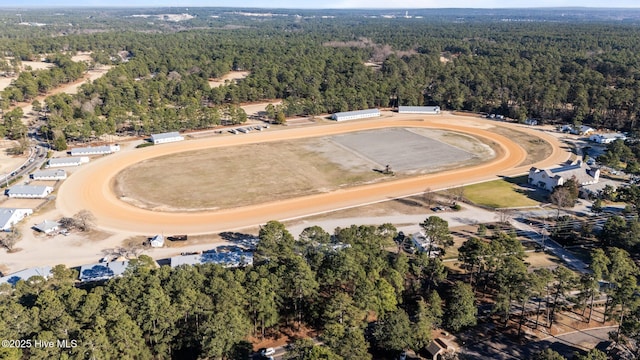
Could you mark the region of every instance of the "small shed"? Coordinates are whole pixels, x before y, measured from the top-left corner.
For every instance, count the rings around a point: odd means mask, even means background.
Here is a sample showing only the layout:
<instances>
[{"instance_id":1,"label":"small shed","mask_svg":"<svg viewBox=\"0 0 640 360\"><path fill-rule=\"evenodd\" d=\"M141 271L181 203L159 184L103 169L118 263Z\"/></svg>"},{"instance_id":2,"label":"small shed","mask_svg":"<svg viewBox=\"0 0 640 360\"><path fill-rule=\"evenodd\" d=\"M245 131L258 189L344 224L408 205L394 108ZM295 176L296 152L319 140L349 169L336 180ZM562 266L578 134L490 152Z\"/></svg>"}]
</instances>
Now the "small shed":
<instances>
[{"instance_id":1,"label":"small shed","mask_svg":"<svg viewBox=\"0 0 640 360\"><path fill-rule=\"evenodd\" d=\"M159 234L160 235L156 235L150 239L149 244L150 242L151 247L158 248L163 247L164 245L164 236Z\"/></svg>"}]
</instances>

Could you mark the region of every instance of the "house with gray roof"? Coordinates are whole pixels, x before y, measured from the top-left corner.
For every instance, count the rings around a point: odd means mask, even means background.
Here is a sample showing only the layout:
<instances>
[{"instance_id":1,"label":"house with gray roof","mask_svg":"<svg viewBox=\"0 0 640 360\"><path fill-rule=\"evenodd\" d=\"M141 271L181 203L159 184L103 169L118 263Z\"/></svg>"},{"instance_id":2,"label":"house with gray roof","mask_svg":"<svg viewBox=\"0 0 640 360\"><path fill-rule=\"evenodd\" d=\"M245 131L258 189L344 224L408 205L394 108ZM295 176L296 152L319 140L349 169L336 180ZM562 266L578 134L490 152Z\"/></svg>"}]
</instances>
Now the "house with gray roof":
<instances>
[{"instance_id":1,"label":"house with gray roof","mask_svg":"<svg viewBox=\"0 0 640 360\"><path fill-rule=\"evenodd\" d=\"M240 251L236 252L230 252L220 253L213 251L209 251L201 254L185 255L177 256L170 258L170 266L173 268L184 265L193 265L210 263L217 264L226 267L234 267L245 266L253 264L253 252L244 252Z\"/></svg>"},{"instance_id":2,"label":"house with gray roof","mask_svg":"<svg viewBox=\"0 0 640 360\"><path fill-rule=\"evenodd\" d=\"M81 266L80 269L79 279L81 282L98 281L107 280L118 276L122 276L126 270L129 264L129 261L117 261L98 263L90 264Z\"/></svg>"},{"instance_id":3,"label":"house with gray roof","mask_svg":"<svg viewBox=\"0 0 640 360\"><path fill-rule=\"evenodd\" d=\"M600 169L592 168L581 160L578 161L565 166L553 169L541 169L534 167L530 168L528 179L529 184L533 185L540 188L551 191L557 186L561 186L567 181L571 179L575 179L579 186L588 185L598 183L599 179Z\"/></svg>"},{"instance_id":4,"label":"house with gray roof","mask_svg":"<svg viewBox=\"0 0 640 360\"><path fill-rule=\"evenodd\" d=\"M50 220L45 220L42 222L37 224L32 227L36 230L46 234L49 234L53 232L58 231L61 225L59 222Z\"/></svg>"},{"instance_id":5,"label":"house with gray roof","mask_svg":"<svg viewBox=\"0 0 640 360\"><path fill-rule=\"evenodd\" d=\"M0 208L0 231L10 231L13 226L25 218L33 213L33 209L21 208Z\"/></svg>"},{"instance_id":6,"label":"house with gray roof","mask_svg":"<svg viewBox=\"0 0 640 360\"><path fill-rule=\"evenodd\" d=\"M53 187L49 186L31 185L17 185L7 189L6 194L11 198L44 198L49 195L53 191Z\"/></svg>"},{"instance_id":7,"label":"house with gray roof","mask_svg":"<svg viewBox=\"0 0 640 360\"><path fill-rule=\"evenodd\" d=\"M50 277L52 268L51 266L44 266L42 267L36 267L28 269L23 270L0 278L0 284L6 283L15 286L16 283L21 280L26 281L30 278L35 276L39 276L45 278L45 279Z\"/></svg>"}]
</instances>

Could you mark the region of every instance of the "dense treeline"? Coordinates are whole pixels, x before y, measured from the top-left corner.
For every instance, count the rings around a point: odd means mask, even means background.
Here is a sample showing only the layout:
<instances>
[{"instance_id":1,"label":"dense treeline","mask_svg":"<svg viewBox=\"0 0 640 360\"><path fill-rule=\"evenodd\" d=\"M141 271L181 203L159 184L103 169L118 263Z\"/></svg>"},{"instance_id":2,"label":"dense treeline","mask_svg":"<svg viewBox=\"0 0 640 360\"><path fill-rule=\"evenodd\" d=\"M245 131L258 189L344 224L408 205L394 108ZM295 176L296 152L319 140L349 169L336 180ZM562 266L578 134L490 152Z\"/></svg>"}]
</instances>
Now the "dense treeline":
<instances>
[{"instance_id":1,"label":"dense treeline","mask_svg":"<svg viewBox=\"0 0 640 360\"><path fill-rule=\"evenodd\" d=\"M155 268L144 256L132 263L124 277L112 280L105 284L78 288L73 285L74 271L57 266L52 279L33 278L26 282L19 282L13 291L6 287L0 291L0 338L26 341L68 339L77 341L77 346L21 349L2 347L0 357L17 360L23 355L31 359L71 358L78 359L110 359L119 358L152 359L223 358L246 359L252 345L246 341L250 334L259 338L286 328L295 331L304 325L324 330L323 339L329 347L323 351L333 354L334 358L370 359L370 341L385 350L398 351L408 347L421 348L428 344L432 323L438 323L441 316L442 301L435 291L430 305L414 296L405 304L407 288L417 295L426 295L422 283L432 277L424 266L436 260L410 260L404 255L390 253L383 248L391 243L396 231L391 225L353 227L337 230L334 239L320 228L314 227L305 230L297 241L278 222L270 222L261 229L255 265L242 269L229 269L208 265L172 269L168 267ZM376 318L379 329L374 340L365 339L365 327ZM336 241L342 245L349 244L345 249L331 250Z\"/></svg>"},{"instance_id":2,"label":"dense treeline","mask_svg":"<svg viewBox=\"0 0 640 360\"><path fill-rule=\"evenodd\" d=\"M443 108L499 113L519 119L530 117L635 131L640 104L637 100L640 96L640 30L637 26L601 23L591 24L536 23L430 23L416 19L312 19L266 22L229 29L203 29L164 33L115 32L21 39L0 39L0 46L6 54L25 59L61 51L92 51L96 63L118 64L107 75L94 83L85 85L78 95L65 99L55 99L50 102L66 102L72 111L55 119L48 127L49 131L66 134L68 140L77 132L66 127L87 128L95 136L102 132L100 123L109 123L108 132L136 131L146 133L154 131L200 128L217 124L226 116L218 106L276 98L285 98L285 115L303 114L312 115L374 107L388 107L398 105L438 105ZM246 70L252 72L246 79L218 88L210 89L206 79L222 76L231 70ZM365 66L370 61L380 64L380 68Z\"/></svg>"},{"instance_id":3,"label":"dense treeline","mask_svg":"<svg viewBox=\"0 0 640 360\"><path fill-rule=\"evenodd\" d=\"M101 284L75 285L77 273L61 265L54 268L51 279L36 277L17 283L14 289L7 285L0 286L0 338L14 340L13 344L32 344L53 341L56 346L4 346L0 351L2 359L44 359L59 358L82 359L180 359L199 358L246 359L253 349L250 340L306 329L316 330L326 347L314 348L308 341L299 341L286 358L302 360L325 359L371 359L373 354L390 358L405 349L422 350L430 343L432 330L440 327L458 333L478 322L478 299L491 299L493 320L522 333L522 327L552 327L558 313L569 307L586 322L591 322L594 303L600 296L602 282L613 284L604 289L606 318L620 321L621 329L614 336L634 352L639 339L636 330L640 323L640 304L636 295L639 271L628 252L614 247L593 250L591 272L579 275L563 267L528 271L523 246L514 234L484 227L460 247L458 258L466 274L453 276L464 281L454 281L440 259L451 243L447 222L433 215L419 225L433 240L438 256L430 257L426 251L411 256L395 250L394 241L403 240L392 225L339 227L332 236L318 227L308 227L296 241L280 222L271 221L261 228L253 265L240 269L224 268L217 265L184 266L173 269L167 266L156 267L151 259L145 256L131 262L124 276ZM538 298L534 315L523 313L521 309L534 297Z\"/></svg>"}]
</instances>

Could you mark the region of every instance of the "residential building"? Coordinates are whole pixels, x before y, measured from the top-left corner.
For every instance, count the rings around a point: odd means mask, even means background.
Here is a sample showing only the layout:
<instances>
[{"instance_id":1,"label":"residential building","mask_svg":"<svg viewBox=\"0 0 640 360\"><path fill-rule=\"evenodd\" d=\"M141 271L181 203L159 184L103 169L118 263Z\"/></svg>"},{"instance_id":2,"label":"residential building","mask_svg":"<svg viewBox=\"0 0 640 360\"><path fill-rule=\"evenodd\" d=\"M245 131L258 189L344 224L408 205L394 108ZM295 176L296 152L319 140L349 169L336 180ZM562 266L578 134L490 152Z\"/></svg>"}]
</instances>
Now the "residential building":
<instances>
[{"instance_id":1,"label":"residential building","mask_svg":"<svg viewBox=\"0 0 640 360\"><path fill-rule=\"evenodd\" d=\"M529 184L550 191L557 186L560 186L570 179L574 178L580 187L581 186L598 183L599 179L600 171L599 169L592 168L582 161L580 160L563 167L552 169L539 169L534 167L530 168L528 179Z\"/></svg>"},{"instance_id":2,"label":"residential building","mask_svg":"<svg viewBox=\"0 0 640 360\"><path fill-rule=\"evenodd\" d=\"M51 274L52 267L48 266L44 266L42 267L37 267L23 270L0 278L0 284L6 283L15 286L16 283L21 280L27 281L30 277L39 276L45 278L50 278Z\"/></svg>"},{"instance_id":3,"label":"residential building","mask_svg":"<svg viewBox=\"0 0 640 360\"><path fill-rule=\"evenodd\" d=\"M439 106L399 106L398 109L398 113L403 113L424 114L440 114L441 110Z\"/></svg>"},{"instance_id":4,"label":"residential building","mask_svg":"<svg viewBox=\"0 0 640 360\"><path fill-rule=\"evenodd\" d=\"M89 158L85 156L81 157L73 157L59 158L55 158L49 159L46 168L65 167L79 166L82 164L89 162Z\"/></svg>"},{"instance_id":5,"label":"residential building","mask_svg":"<svg viewBox=\"0 0 640 360\"><path fill-rule=\"evenodd\" d=\"M10 231L13 226L25 218L33 213L33 209L21 208L0 208L0 231Z\"/></svg>"},{"instance_id":6,"label":"residential building","mask_svg":"<svg viewBox=\"0 0 640 360\"><path fill-rule=\"evenodd\" d=\"M17 185L7 189L6 194L11 198L44 198L49 195L53 191L53 187L47 186L21 185Z\"/></svg>"},{"instance_id":7,"label":"residential building","mask_svg":"<svg viewBox=\"0 0 640 360\"><path fill-rule=\"evenodd\" d=\"M184 137L179 134L178 132L167 132L169 133L152 134L151 137L151 142L155 144L159 144L172 142L183 141Z\"/></svg>"},{"instance_id":8,"label":"residential building","mask_svg":"<svg viewBox=\"0 0 640 360\"><path fill-rule=\"evenodd\" d=\"M379 117L381 114L379 109L368 109L364 110L360 110L356 111L344 112L334 113L331 117L332 120L339 121L351 120L367 118L375 117Z\"/></svg>"},{"instance_id":9,"label":"residential building","mask_svg":"<svg viewBox=\"0 0 640 360\"><path fill-rule=\"evenodd\" d=\"M65 170L61 169L53 169L51 170L42 170L36 171L30 175L30 178L36 180L63 180L67 178L67 174Z\"/></svg>"},{"instance_id":10,"label":"residential building","mask_svg":"<svg viewBox=\"0 0 640 360\"><path fill-rule=\"evenodd\" d=\"M129 264L129 261L115 261L91 264L81 266L80 269L79 280L82 282L107 280L117 276L121 276L126 270Z\"/></svg>"},{"instance_id":11,"label":"residential building","mask_svg":"<svg viewBox=\"0 0 640 360\"><path fill-rule=\"evenodd\" d=\"M52 233L59 230L61 225L59 222L50 220L44 220L44 221L35 225L34 224L34 229L43 233L48 234Z\"/></svg>"},{"instance_id":12,"label":"residential building","mask_svg":"<svg viewBox=\"0 0 640 360\"><path fill-rule=\"evenodd\" d=\"M618 133L605 133L603 134L594 134L589 137L589 140L600 144L608 144L613 142L618 139L622 140L626 140L626 136L624 134Z\"/></svg>"},{"instance_id":13,"label":"residential building","mask_svg":"<svg viewBox=\"0 0 640 360\"><path fill-rule=\"evenodd\" d=\"M253 264L253 252L232 252L218 253L214 251L208 251L201 254L185 255L177 256L170 258L170 266L173 268L184 265L193 265L209 263L218 264L227 267L235 267L251 265Z\"/></svg>"},{"instance_id":14,"label":"residential building","mask_svg":"<svg viewBox=\"0 0 640 360\"><path fill-rule=\"evenodd\" d=\"M93 147L89 146L90 147L75 148L70 151L72 156L76 156L97 155L110 154L114 152L120 151L120 146L117 144L113 145L109 145Z\"/></svg>"}]
</instances>

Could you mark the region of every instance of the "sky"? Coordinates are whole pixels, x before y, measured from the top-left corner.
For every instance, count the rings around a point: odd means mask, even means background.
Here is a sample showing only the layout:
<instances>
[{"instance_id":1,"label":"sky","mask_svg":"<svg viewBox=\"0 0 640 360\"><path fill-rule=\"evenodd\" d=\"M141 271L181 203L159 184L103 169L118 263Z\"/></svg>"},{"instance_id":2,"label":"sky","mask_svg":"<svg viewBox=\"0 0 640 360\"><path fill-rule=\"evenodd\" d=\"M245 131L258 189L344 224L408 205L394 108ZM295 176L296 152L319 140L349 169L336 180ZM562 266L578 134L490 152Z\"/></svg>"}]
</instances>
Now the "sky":
<instances>
[{"instance_id":1,"label":"sky","mask_svg":"<svg viewBox=\"0 0 640 360\"><path fill-rule=\"evenodd\" d=\"M520 8L543 7L596 7L619 8L640 8L640 0L518 0L404 0L336 0L314 1L286 0L25 0L21 1L11 0L0 0L0 7L34 6L51 7L94 7L98 6L105 7L186 7L190 6L213 7L244 7L267 8L385 8L401 9L422 8Z\"/></svg>"}]
</instances>

